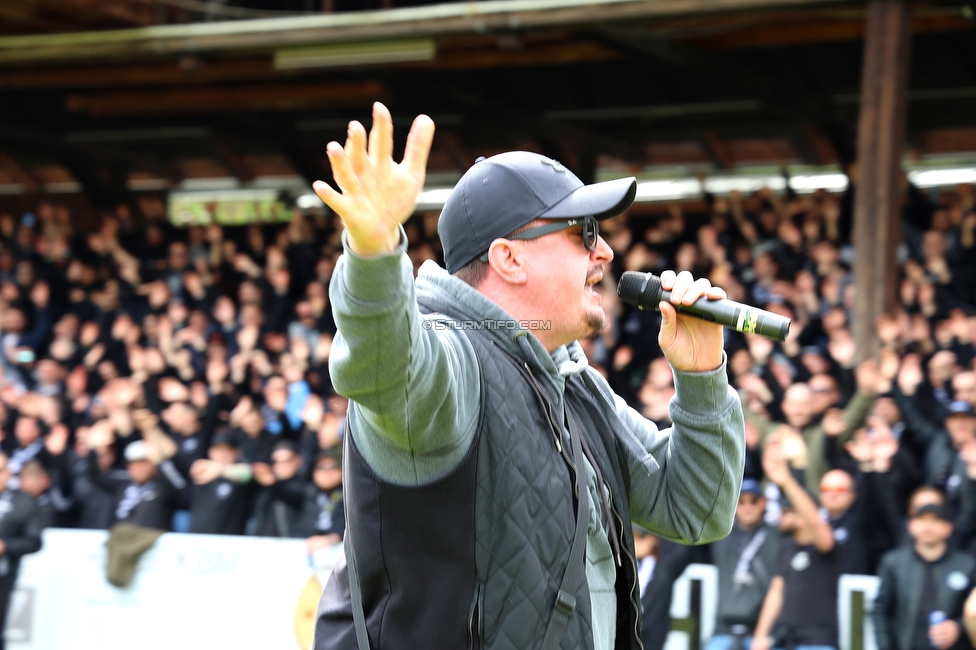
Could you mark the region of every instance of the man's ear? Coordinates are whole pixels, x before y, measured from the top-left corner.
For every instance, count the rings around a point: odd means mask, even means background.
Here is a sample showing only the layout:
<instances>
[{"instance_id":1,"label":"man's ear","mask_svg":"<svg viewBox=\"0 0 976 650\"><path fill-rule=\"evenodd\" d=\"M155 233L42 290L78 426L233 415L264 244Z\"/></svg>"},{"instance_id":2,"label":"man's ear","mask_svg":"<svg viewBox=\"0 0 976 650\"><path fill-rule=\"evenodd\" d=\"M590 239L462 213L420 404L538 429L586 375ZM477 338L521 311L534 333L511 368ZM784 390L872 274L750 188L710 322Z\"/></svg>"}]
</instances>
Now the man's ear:
<instances>
[{"instance_id":1,"label":"man's ear","mask_svg":"<svg viewBox=\"0 0 976 650\"><path fill-rule=\"evenodd\" d=\"M524 284L527 280L527 274L521 259L521 249L520 242L503 239L497 239L491 243L488 253L489 265L496 275L503 281L509 284Z\"/></svg>"}]
</instances>

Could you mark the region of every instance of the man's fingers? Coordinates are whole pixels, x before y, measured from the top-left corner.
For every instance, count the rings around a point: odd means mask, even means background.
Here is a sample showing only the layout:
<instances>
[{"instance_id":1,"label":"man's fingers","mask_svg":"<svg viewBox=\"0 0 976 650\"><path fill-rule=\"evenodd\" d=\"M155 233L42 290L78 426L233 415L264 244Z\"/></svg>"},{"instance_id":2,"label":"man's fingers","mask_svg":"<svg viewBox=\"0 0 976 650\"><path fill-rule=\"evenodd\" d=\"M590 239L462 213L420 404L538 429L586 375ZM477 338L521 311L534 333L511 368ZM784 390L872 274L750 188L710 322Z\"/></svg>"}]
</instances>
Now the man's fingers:
<instances>
[{"instance_id":1,"label":"man's fingers","mask_svg":"<svg viewBox=\"0 0 976 650\"><path fill-rule=\"evenodd\" d=\"M349 200L326 183L322 181L315 181L312 187L319 198L335 212L340 215L348 213L349 204Z\"/></svg>"},{"instance_id":2,"label":"man's fingers","mask_svg":"<svg viewBox=\"0 0 976 650\"><path fill-rule=\"evenodd\" d=\"M689 271L682 271L674 278L674 284L671 290L671 302L675 304L681 303L687 291L689 291L694 283L694 279Z\"/></svg>"},{"instance_id":3,"label":"man's fingers","mask_svg":"<svg viewBox=\"0 0 976 650\"><path fill-rule=\"evenodd\" d=\"M711 286L709 280L702 278L693 282L693 284L684 293L682 297L682 303L685 305L691 305L706 293Z\"/></svg>"},{"instance_id":4,"label":"man's fingers","mask_svg":"<svg viewBox=\"0 0 976 650\"><path fill-rule=\"evenodd\" d=\"M427 161L432 144L435 128L433 121L427 115L419 115L415 119L407 138L403 162L409 174L415 178L420 179L425 178Z\"/></svg>"},{"instance_id":5,"label":"man's fingers","mask_svg":"<svg viewBox=\"0 0 976 650\"><path fill-rule=\"evenodd\" d=\"M673 286L675 281L676 275L673 270L666 270L661 273L660 277L661 281L662 289L667 290L671 290Z\"/></svg>"},{"instance_id":6,"label":"man's fingers","mask_svg":"<svg viewBox=\"0 0 976 650\"><path fill-rule=\"evenodd\" d=\"M359 180L347 155L347 151L334 142L330 142L327 148L327 152L332 168L334 178L343 193L355 193L359 191L361 187Z\"/></svg>"},{"instance_id":7,"label":"man's fingers","mask_svg":"<svg viewBox=\"0 0 976 650\"><path fill-rule=\"evenodd\" d=\"M725 290L720 287L712 286L705 293L706 297L711 300L722 300L727 299L727 294Z\"/></svg>"},{"instance_id":8,"label":"man's fingers","mask_svg":"<svg viewBox=\"0 0 976 650\"><path fill-rule=\"evenodd\" d=\"M361 175L368 169L369 161L366 150L367 142L367 136L365 128L360 122L354 120L349 123L345 152L353 170L357 175Z\"/></svg>"},{"instance_id":9,"label":"man's fingers","mask_svg":"<svg viewBox=\"0 0 976 650\"><path fill-rule=\"evenodd\" d=\"M393 149L393 132L392 117L386 106L379 102L375 102L373 106L373 124L369 135L368 150L369 159L375 164L385 164L392 161Z\"/></svg>"}]
</instances>

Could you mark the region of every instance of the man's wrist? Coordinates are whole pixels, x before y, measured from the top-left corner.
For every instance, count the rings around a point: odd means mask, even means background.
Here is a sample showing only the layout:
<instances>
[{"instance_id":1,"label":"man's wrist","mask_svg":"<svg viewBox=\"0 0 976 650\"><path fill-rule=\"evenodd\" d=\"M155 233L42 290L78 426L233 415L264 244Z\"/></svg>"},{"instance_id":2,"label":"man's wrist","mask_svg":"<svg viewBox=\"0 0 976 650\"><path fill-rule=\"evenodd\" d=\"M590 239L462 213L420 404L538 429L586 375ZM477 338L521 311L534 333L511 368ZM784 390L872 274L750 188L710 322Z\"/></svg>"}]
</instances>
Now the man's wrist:
<instances>
[{"instance_id":1,"label":"man's wrist","mask_svg":"<svg viewBox=\"0 0 976 650\"><path fill-rule=\"evenodd\" d=\"M344 268L341 272L341 287L352 297L361 302L385 302L401 294L406 271L404 265L409 266L412 278L412 266L405 254L407 242L405 233L401 227L400 244L390 253L366 257L361 255L351 248L349 232L344 230L342 237L346 255L340 262Z\"/></svg>"},{"instance_id":2,"label":"man's wrist","mask_svg":"<svg viewBox=\"0 0 976 650\"><path fill-rule=\"evenodd\" d=\"M346 228L346 242L350 250L359 257L366 258L376 257L396 252L400 244L400 227L389 232L364 241L356 237Z\"/></svg>"},{"instance_id":3,"label":"man's wrist","mask_svg":"<svg viewBox=\"0 0 976 650\"><path fill-rule=\"evenodd\" d=\"M727 408L729 400L728 379L725 371L726 361L725 351L722 351L719 365L711 370L696 372L685 371L673 368L675 391L678 403L685 410L700 414L721 412Z\"/></svg>"}]
</instances>

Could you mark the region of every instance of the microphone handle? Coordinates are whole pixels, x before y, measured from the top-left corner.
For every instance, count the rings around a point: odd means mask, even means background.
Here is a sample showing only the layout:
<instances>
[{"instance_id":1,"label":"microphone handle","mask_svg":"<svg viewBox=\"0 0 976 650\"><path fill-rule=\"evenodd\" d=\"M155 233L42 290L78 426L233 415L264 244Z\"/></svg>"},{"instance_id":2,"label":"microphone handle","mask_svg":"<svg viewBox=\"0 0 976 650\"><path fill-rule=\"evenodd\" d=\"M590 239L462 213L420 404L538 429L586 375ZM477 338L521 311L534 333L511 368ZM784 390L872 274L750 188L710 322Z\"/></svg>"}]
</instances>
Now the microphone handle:
<instances>
[{"instance_id":1,"label":"microphone handle","mask_svg":"<svg viewBox=\"0 0 976 650\"><path fill-rule=\"evenodd\" d=\"M678 313L687 314L710 322L714 322L739 332L757 334L781 342L785 341L790 325L790 320L778 314L726 299L722 300L710 300L703 296L691 305L672 305ZM670 302L671 292L661 289L661 300ZM658 301L653 301L654 309L658 310Z\"/></svg>"}]
</instances>

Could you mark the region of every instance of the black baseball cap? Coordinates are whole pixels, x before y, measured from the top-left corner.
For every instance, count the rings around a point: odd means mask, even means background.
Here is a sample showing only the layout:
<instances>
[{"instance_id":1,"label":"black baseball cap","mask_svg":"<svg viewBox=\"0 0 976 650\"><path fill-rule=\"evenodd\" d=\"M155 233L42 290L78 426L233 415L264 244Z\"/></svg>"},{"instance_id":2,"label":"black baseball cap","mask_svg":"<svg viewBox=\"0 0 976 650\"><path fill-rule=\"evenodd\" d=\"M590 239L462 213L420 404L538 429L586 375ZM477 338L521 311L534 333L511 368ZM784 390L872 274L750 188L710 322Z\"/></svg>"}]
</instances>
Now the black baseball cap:
<instances>
[{"instance_id":1,"label":"black baseball cap","mask_svg":"<svg viewBox=\"0 0 976 650\"><path fill-rule=\"evenodd\" d=\"M636 196L637 178L631 177L587 185L557 161L535 153L517 150L478 160L462 177L446 201L438 221L438 232L441 240L448 272L452 274L486 251L495 239L505 237L536 219L569 219L591 216L601 220L618 215L630 207Z\"/></svg>"},{"instance_id":2,"label":"black baseball cap","mask_svg":"<svg viewBox=\"0 0 976 650\"><path fill-rule=\"evenodd\" d=\"M211 447L220 446L224 446L234 448L241 448L241 440L237 432L228 427L215 432L215 433L211 441Z\"/></svg>"},{"instance_id":3,"label":"black baseball cap","mask_svg":"<svg viewBox=\"0 0 976 650\"><path fill-rule=\"evenodd\" d=\"M942 520L951 522L952 518L945 506L937 504L932 503L921 506L917 509L912 517L913 518L917 518L927 514L931 514Z\"/></svg>"}]
</instances>

